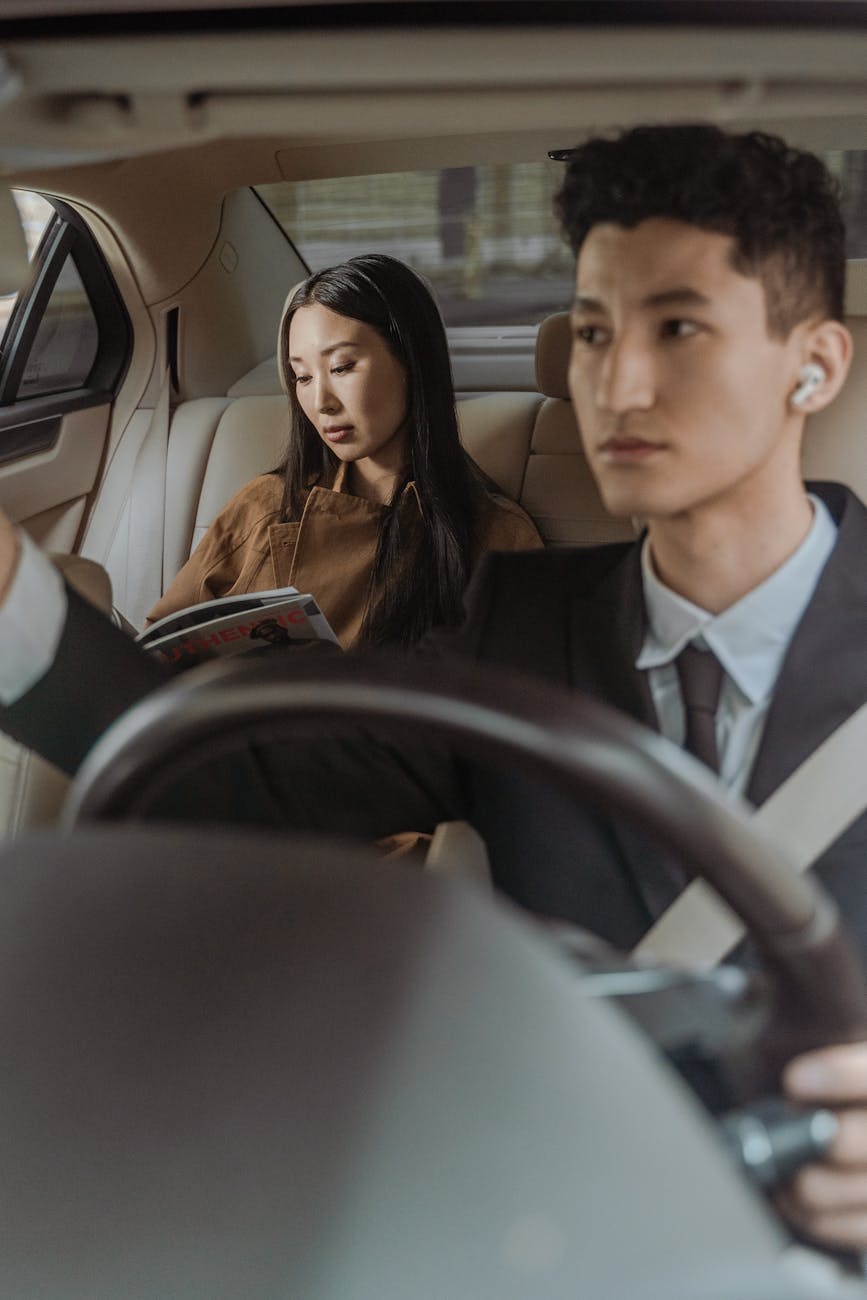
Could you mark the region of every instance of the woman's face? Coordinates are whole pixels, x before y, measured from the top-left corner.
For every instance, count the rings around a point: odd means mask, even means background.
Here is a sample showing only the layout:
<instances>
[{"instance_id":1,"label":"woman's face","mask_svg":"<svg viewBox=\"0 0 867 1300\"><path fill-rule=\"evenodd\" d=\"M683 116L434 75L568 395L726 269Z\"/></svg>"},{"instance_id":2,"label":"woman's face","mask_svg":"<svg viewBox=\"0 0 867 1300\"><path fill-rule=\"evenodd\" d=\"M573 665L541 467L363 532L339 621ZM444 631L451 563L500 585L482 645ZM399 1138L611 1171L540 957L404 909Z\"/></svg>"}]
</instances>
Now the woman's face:
<instances>
[{"instance_id":1,"label":"woman's face","mask_svg":"<svg viewBox=\"0 0 867 1300\"><path fill-rule=\"evenodd\" d=\"M373 327L314 302L295 311L289 328L288 359L299 405L320 436L342 461L354 464L360 472L400 474L407 461L407 379L405 370Z\"/></svg>"}]
</instances>

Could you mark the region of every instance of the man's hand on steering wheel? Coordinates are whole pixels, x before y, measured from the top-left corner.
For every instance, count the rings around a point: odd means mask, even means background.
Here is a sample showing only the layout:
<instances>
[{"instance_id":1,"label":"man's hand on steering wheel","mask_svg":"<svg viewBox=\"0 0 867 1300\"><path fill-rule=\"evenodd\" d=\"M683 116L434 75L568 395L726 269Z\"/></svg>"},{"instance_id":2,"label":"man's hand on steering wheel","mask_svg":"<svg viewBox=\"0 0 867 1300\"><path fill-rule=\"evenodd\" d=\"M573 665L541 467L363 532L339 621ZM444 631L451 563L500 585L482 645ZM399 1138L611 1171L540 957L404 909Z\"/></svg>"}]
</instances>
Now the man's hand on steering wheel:
<instances>
[{"instance_id":1,"label":"man's hand on steering wheel","mask_svg":"<svg viewBox=\"0 0 867 1300\"><path fill-rule=\"evenodd\" d=\"M830 1047L801 1055L787 1065L782 1079L789 1100L803 1105L826 1105L835 1111L840 1126L825 1160L805 1166L776 1198L779 1209L802 1234L827 1249L867 1252L867 1041Z\"/></svg>"}]
</instances>

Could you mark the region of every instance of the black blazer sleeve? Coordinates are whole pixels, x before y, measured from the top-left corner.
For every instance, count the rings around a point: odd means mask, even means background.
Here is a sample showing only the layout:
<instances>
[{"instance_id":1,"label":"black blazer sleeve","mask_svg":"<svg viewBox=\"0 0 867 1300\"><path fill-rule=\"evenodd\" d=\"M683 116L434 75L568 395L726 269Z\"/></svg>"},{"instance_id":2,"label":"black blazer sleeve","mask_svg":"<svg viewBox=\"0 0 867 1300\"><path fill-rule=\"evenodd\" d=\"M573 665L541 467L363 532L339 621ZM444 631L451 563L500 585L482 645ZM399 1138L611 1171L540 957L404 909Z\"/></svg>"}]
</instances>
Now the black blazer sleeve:
<instances>
[{"instance_id":1,"label":"black blazer sleeve","mask_svg":"<svg viewBox=\"0 0 867 1300\"><path fill-rule=\"evenodd\" d=\"M241 738L237 751L191 772L181 788L173 788L148 809L149 815L179 820L275 825L372 839L401 830L430 831L438 821L463 816L458 780L447 747L401 739L397 742L377 732L356 727L300 739L289 726L284 735L277 735L268 744L246 745ZM68 614L55 660L45 675L17 702L0 710L0 728L73 776L102 733L123 711L172 678L170 673L74 591L68 591Z\"/></svg>"},{"instance_id":2,"label":"black blazer sleeve","mask_svg":"<svg viewBox=\"0 0 867 1300\"><path fill-rule=\"evenodd\" d=\"M0 728L72 775L99 736L124 710L168 679L165 670L87 601L67 587L68 604L67 617L54 662L44 676L16 703L0 708Z\"/></svg>"}]
</instances>

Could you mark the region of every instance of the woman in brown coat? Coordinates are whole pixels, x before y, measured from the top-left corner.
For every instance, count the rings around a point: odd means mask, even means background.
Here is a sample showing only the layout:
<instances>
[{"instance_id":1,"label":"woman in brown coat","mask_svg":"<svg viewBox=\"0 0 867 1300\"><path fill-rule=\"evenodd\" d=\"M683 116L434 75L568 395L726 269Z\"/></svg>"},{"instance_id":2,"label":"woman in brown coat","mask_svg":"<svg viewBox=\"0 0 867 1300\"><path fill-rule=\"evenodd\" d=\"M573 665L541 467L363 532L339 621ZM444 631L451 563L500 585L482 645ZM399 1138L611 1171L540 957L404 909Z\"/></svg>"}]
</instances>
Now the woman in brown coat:
<instances>
[{"instance_id":1,"label":"woman in brown coat","mask_svg":"<svg viewBox=\"0 0 867 1300\"><path fill-rule=\"evenodd\" d=\"M528 549L542 545L531 519L483 476L460 444L445 332L436 304L421 279L400 261L373 253L314 274L292 294L283 312L278 339L278 361L290 408L289 446L283 465L249 483L228 503L150 616L153 621L190 604L225 595L291 585L314 594L344 648L359 644L411 646L430 628L459 622L462 596L475 560L483 550Z\"/></svg>"}]
</instances>

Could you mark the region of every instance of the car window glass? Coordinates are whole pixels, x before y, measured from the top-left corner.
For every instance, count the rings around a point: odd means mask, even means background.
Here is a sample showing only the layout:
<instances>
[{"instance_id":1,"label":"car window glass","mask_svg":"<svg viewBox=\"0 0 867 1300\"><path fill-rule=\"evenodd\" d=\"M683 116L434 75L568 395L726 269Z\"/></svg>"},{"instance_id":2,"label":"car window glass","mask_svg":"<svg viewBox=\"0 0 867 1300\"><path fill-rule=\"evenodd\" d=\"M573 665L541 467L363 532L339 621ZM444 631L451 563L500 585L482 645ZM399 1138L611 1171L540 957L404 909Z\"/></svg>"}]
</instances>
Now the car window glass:
<instances>
[{"instance_id":1,"label":"car window glass","mask_svg":"<svg viewBox=\"0 0 867 1300\"><path fill-rule=\"evenodd\" d=\"M72 257L67 255L39 325L18 392L18 399L59 392L79 387L84 384L94 364L98 346L98 328L88 296Z\"/></svg>"},{"instance_id":2,"label":"car window glass","mask_svg":"<svg viewBox=\"0 0 867 1300\"><path fill-rule=\"evenodd\" d=\"M443 170L284 182L259 186L256 190L293 242L312 272L362 252L384 252L403 259L428 278L448 326L531 325L568 305L573 257L560 237L552 203L563 174L563 164L546 160L531 163L449 168ZM847 230L847 256L867 258L867 150L831 151L824 158L841 185Z\"/></svg>"},{"instance_id":3,"label":"car window glass","mask_svg":"<svg viewBox=\"0 0 867 1300\"><path fill-rule=\"evenodd\" d=\"M291 239L312 271L364 252L385 252L406 261L429 280L448 326L531 325L567 305L572 257L561 239L553 213L553 197L562 176L562 164L545 160L531 163L448 168L443 170L278 183L257 187L257 191Z\"/></svg>"},{"instance_id":4,"label":"car window glass","mask_svg":"<svg viewBox=\"0 0 867 1300\"><path fill-rule=\"evenodd\" d=\"M825 161L839 182L842 194L842 208L847 234L847 258L867 258L867 150L830 151L825 157Z\"/></svg>"},{"instance_id":5,"label":"car window glass","mask_svg":"<svg viewBox=\"0 0 867 1300\"><path fill-rule=\"evenodd\" d=\"M49 222L54 215L54 207L41 194L13 189L12 194L19 212L26 242L28 258L32 260ZM4 334L18 297L17 293L0 294L0 338Z\"/></svg>"}]
</instances>

